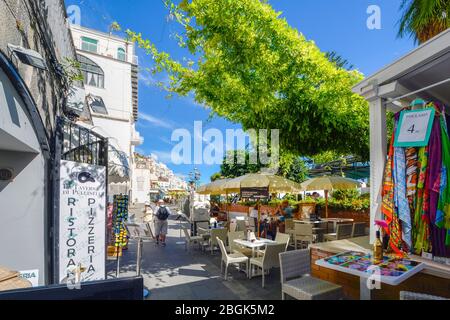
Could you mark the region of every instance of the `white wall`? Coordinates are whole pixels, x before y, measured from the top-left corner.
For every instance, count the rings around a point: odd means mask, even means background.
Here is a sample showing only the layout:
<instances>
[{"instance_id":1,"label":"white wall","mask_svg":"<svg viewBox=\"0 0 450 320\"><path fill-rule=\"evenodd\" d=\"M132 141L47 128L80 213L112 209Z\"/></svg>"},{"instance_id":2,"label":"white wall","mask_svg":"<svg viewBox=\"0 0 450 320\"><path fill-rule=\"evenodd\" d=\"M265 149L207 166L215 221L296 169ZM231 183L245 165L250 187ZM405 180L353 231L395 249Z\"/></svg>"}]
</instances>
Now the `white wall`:
<instances>
[{"instance_id":1,"label":"white wall","mask_svg":"<svg viewBox=\"0 0 450 320\"><path fill-rule=\"evenodd\" d=\"M104 88L99 88L87 85L85 85L86 94L91 94L102 97L106 107L108 115L97 114L92 111L93 130L109 139L111 144L126 154L130 171L130 178L129 185L133 190L135 185L133 177L134 173L132 156L134 151L134 146L131 141L136 139L135 125L133 116L132 87L132 63L135 63L134 56L134 45L127 42L123 39L100 32L72 25L71 29L75 44L78 54L82 55L90 59L98 65L104 71ZM93 53L81 50L81 36L89 37L98 41L98 53ZM127 59L123 61L117 59L117 48L122 48L126 49ZM132 189L132 200L136 197Z\"/></svg>"},{"instance_id":2,"label":"white wall","mask_svg":"<svg viewBox=\"0 0 450 320\"><path fill-rule=\"evenodd\" d=\"M46 266L46 227L47 223L45 212L47 199L46 195L45 160L40 152L40 147L35 132L23 103L21 99L2 70L0 70L0 168L8 168L13 169L15 178L10 182L0 182L0 214L1 218L0 227L0 265L15 270L39 269L39 284L43 285L45 280Z\"/></svg>"}]
</instances>

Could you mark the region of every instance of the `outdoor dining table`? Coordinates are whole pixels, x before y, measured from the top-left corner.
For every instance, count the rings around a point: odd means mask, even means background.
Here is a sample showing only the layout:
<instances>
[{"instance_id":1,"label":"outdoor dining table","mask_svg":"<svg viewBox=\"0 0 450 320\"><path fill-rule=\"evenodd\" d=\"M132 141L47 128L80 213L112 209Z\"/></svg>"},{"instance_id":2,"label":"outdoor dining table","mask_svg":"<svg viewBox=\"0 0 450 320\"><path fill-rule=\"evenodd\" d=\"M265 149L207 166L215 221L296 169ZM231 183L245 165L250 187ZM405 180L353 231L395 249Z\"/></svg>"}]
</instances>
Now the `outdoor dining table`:
<instances>
[{"instance_id":1,"label":"outdoor dining table","mask_svg":"<svg viewBox=\"0 0 450 320\"><path fill-rule=\"evenodd\" d=\"M381 283L396 286L403 282L424 269L426 264L406 258L399 258L387 256L383 256L383 261L379 262L375 262L371 254L366 252L347 251L324 259L316 260L315 264L322 267L352 275L358 276L360 280L360 300L371 300L371 290L377 289L381 289Z\"/></svg>"},{"instance_id":2,"label":"outdoor dining table","mask_svg":"<svg viewBox=\"0 0 450 320\"><path fill-rule=\"evenodd\" d=\"M234 241L235 243L245 247L253 249L252 250L252 257L256 257L256 249L258 249L268 244L275 244L276 242L272 240L263 238L259 238L254 241L252 241L241 239L235 239Z\"/></svg>"}]
</instances>

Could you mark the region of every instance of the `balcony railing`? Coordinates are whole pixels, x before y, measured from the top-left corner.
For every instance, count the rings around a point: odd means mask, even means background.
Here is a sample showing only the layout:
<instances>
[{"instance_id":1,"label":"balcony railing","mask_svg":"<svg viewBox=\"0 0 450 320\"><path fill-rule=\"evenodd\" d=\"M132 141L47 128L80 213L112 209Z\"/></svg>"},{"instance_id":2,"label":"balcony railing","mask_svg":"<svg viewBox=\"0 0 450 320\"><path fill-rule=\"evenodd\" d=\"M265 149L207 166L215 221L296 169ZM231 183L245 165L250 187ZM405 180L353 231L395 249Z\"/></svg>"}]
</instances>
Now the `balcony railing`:
<instances>
[{"instance_id":1,"label":"balcony railing","mask_svg":"<svg viewBox=\"0 0 450 320\"><path fill-rule=\"evenodd\" d=\"M138 66L138 55L132 55L115 50L115 46L108 47L83 41L82 39L79 39L74 42L76 49L88 52L93 53L110 58L131 63Z\"/></svg>"}]
</instances>

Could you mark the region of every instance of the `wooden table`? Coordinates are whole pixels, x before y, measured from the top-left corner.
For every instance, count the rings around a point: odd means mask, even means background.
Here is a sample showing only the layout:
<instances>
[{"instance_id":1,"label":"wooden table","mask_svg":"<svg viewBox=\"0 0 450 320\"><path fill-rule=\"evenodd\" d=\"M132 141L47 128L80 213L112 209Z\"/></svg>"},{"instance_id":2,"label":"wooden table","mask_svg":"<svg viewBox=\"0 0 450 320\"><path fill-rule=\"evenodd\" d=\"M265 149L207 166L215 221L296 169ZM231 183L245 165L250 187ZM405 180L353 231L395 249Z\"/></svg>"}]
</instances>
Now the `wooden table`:
<instances>
[{"instance_id":1,"label":"wooden table","mask_svg":"<svg viewBox=\"0 0 450 320\"><path fill-rule=\"evenodd\" d=\"M5 291L17 289L21 289L28 288L32 287L31 282L21 277L20 276L19 272L8 269L0 266L0 291Z\"/></svg>"}]
</instances>

